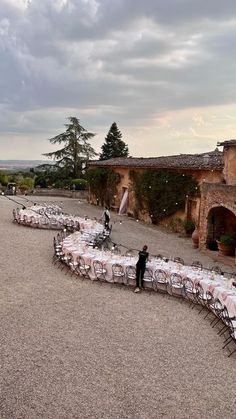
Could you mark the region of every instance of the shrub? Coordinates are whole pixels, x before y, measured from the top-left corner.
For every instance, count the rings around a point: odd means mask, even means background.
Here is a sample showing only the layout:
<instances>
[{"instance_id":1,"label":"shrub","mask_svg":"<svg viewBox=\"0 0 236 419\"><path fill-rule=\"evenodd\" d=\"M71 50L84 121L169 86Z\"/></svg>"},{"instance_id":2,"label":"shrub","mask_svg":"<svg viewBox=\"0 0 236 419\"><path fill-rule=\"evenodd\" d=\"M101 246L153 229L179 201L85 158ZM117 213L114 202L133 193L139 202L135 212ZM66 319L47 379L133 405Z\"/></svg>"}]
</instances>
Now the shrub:
<instances>
[{"instance_id":1,"label":"shrub","mask_svg":"<svg viewBox=\"0 0 236 419\"><path fill-rule=\"evenodd\" d=\"M195 222L192 220L186 220L184 223L184 227L186 234L192 234L195 229Z\"/></svg>"},{"instance_id":2,"label":"shrub","mask_svg":"<svg viewBox=\"0 0 236 419\"><path fill-rule=\"evenodd\" d=\"M169 223L169 227L173 232L178 233L182 232L183 230L184 223L183 222L181 218L177 217L173 217L170 221Z\"/></svg>"},{"instance_id":3,"label":"shrub","mask_svg":"<svg viewBox=\"0 0 236 419\"><path fill-rule=\"evenodd\" d=\"M88 186L88 184L87 180L83 179L72 179L70 182L70 189L74 189L74 184L75 186L75 190L86 190Z\"/></svg>"},{"instance_id":4,"label":"shrub","mask_svg":"<svg viewBox=\"0 0 236 419\"><path fill-rule=\"evenodd\" d=\"M233 234L224 235L220 236L220 240L219 238L220 243L227 245L232 245L236 243L236 238L235 233L231 233Z\"/></svg>"}]
</instances>

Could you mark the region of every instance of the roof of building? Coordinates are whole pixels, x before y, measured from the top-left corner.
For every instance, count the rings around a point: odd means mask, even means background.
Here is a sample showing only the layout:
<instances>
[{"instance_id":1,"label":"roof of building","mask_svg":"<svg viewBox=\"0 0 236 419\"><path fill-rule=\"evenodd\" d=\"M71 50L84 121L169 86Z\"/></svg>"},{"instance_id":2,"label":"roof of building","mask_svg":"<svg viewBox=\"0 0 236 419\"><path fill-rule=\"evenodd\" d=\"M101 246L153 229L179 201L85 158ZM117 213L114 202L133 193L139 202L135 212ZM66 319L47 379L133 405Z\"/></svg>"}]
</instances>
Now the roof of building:
<instances>
[{"instance_id":1,"label":"roof of building","mask_svg":"<svg viewBox=\"0 0 236 419\"><path fill-rule=\"evenodd\" d=\"M104 167L119 167L140 168L172 169L206 170L219 170L219 171L223 169L223 153L217 149L208 153L196 154L183 154L170 156L166 156L145 158L137 158L133 157L123 158L125 157L114 158L107 160L100 161L98 160L90 161L89 164L91 166Z\"/></svg>"},{"instance_id":2,"label":"roof of building","mask_svg":"<svg viewBox=\"0 0 236 419\"><path fill-rule=\"evenodd\" d=\"M217 145L218 146L228 147L231 146L236 146L236 139L230 139L232 140L227 140L222 142L218 142Z\"/></svg>"}]
</instances>

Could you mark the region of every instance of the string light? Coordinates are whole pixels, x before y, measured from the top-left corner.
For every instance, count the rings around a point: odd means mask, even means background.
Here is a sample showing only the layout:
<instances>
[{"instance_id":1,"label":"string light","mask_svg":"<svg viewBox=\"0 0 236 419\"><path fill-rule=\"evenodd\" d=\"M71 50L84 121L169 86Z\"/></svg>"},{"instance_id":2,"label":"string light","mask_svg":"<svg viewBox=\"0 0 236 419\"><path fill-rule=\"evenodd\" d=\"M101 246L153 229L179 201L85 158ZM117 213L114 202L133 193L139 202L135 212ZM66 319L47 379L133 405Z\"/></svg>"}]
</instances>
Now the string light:
<instances>
[{"instance_id":1,"label":"string light","mask_svg":"<svg viewBox=\"0 0 236 419\"><path fill-rule=\"evenodd\" d=\"M151 189L151 185L149 185L149 189Z\"/></svg>"}]
</instances>

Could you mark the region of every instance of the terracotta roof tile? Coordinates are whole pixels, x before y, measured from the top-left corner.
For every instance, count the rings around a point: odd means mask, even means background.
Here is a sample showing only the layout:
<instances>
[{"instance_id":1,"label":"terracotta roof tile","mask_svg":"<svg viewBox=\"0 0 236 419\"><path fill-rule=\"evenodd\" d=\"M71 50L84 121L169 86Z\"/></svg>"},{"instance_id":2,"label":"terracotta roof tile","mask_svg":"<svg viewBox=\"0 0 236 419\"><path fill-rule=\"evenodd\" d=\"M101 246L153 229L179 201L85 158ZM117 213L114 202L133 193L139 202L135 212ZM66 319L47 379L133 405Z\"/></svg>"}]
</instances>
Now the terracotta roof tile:
<instances>
[{"instance_id":1,"label":"terracotta roof tile","mask_svg":"<svg viewBox=\"0 0 236 419\"><path fill-rule=\"evenodd\" d=\"M218 146L228 147L229 146L236 146L236 139L230 139L232 140L227 140L222 142L218 142L217 145Z\"/></svg>"},{"instance_id":2,"label":"terracotta roof tile","mask_svg":"<svg viewBox=\"0 0 236 419\"><path fill-rule=\"evenodd\" d=\"M204 170L223 170L223 153L216 149L216 150L211 152L199 154L184 154L169 156L142 158L129 157L127 158L120 157L102 161L97 160L89 162L89 166L106 167L119 167L142 168L172 169L181 169Z\"/></svg>"}]
</instances>

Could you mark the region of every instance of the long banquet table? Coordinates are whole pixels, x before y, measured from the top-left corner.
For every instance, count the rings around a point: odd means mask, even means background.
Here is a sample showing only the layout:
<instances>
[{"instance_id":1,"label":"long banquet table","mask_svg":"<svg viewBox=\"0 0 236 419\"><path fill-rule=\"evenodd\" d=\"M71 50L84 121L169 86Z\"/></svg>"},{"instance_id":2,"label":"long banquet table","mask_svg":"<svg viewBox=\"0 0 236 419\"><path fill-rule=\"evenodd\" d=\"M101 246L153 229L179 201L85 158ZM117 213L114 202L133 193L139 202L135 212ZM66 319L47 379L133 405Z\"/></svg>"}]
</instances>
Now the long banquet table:
<instances>
[{"instance_id":1,"label":"long banquet table","mask_svg":"<svg viewBox=\"0 0 236 419\"><path fill-rule=\"evenodd\" d=\"M190 266L182 265L176 263L172 261L166 261L154 258L149 262L147 263L147 267L154 273L156 269L161 269L165 271L169 279L172 273L176 273L180 274L182 278L190 278L194 284L200 283L205 291L210 291L214 298L218 298L221 302L221 303L227 307L230 317L236 316L236 290L231 283L235 280L233 279L228 279L223 276L204 269L199 270ZM71 254L75 263L79 257L82 257L86 264L90 266L89 274L91 279L95 279L96 276L94 271L93 262L98 259L103 265L106 271L105 278L107 282L113 282L112 266L117 263L121 265L125 271L127 266L135 266L137 261L137 257L116 255L109 251L103 251L96 249L89 248L81 239L81 235L78 231L64 239L62 248L65 255ZM152 283L144 281L144 286L148 287L152 287Z\"/></svg>"}]
</instances>

